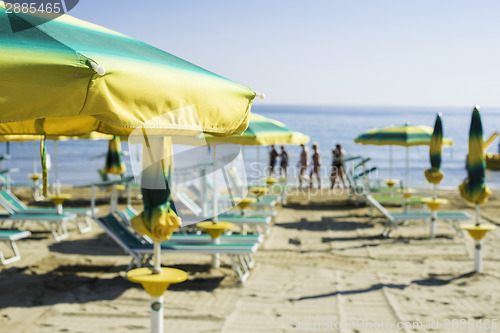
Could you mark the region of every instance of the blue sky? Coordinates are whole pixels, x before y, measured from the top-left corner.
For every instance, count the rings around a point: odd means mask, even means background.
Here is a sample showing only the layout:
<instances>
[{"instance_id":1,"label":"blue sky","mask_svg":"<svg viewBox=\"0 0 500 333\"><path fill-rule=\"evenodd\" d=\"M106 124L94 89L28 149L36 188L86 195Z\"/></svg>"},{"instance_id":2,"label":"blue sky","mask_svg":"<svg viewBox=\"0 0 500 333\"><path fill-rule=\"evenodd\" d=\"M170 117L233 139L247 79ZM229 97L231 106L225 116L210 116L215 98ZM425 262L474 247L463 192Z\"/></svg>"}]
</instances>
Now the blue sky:
<instances>
[{"instance_id":1,"label":"blue sky","mask_svg":"<svg viewBox=\"0 0 500 333\"><path fill-rule=\"evenodd\" d=\"M432 106L500 106L500 1L421 0L417 1L395 0L339 1L335 0L287 1L278 0L264 1L171 1L81 0L71 15L115 30L150 44L266 94L263 103L272 104L384 105Z\"/></svg>"}]
</instances>

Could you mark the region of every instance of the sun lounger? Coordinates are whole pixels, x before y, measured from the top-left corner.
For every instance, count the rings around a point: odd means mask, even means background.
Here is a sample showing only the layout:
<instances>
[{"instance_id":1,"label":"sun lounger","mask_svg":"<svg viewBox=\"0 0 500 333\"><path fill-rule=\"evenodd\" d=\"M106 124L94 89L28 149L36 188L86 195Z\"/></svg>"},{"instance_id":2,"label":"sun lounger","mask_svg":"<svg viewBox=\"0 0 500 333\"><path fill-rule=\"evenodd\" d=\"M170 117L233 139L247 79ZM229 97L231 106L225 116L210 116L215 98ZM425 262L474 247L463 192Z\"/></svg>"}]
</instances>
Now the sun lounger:
<instances>
[{"instance_id":1,"label":"sun lounger","mask_svg":"<svg viewBox=\"0 0 500 333\"><path fill-rule=\"evenodd\" d=\"M251 216L270 217L274 217L277 215L277 211L270 209L272 210L254 209L248 209L246 210L245 211L245 216Z\"/></svg>"},{"instance_id":2,"label":"sun lounger","mask_svg":"<svg viewBox=\"0 0 500 333\"><path fill-rule=\"evenodd\" d=\"M15 241L29 237L31 233L29 231L9 230L0 230L0 241L9 242L11 248L14 254L12 257L6 258L2 251L0 251L0 260L3 265L6 265L21 259L21 256L17 247Z\"/></svg>"},{"instance_id":3,"label":"sun lounger","mask_svg":"<svg viewBox=\"0 0 500 333\"><path fill-rule=\"evenodd\" d=\"M391 196L383 195L385 196L377 195L373 195L376 200L382 204L402 204L403 200L404 200L406 205L422 205L421 201L422 197L416 196L418 197L412 197L404 199L399 195L395 196Z\"/></svg>"},{"instance_id":4,"label":"sun lounger","mask_svg":"<svg viewBox=\"0 0 500 333\"><path fill-rule=\"evenodd\" d=\"M42 215L47 214L52 215L57 213L57 208L29 208L10 191L6 190L2 190L0 193L0 205L10 214L31 214ZM77 217L74 221L81 234L91 231L91 218L97 211L97 209L81 208L64 208L64 213L71 214Z\"/></svg>"},{"instance_id":5,"label":"sun lounger","mask_svg":"<svg viewBox=\"0 0 500 333\"><path fill-rule=\"evenodd\" d=\"M264 236L255 234L249 235L240 235L233 234L229 235L222 235L220 238L220 244L251 244L262 243ZM195 244L202 244L211 243L212 241L209 235L205 234L197 235L199 234L176 234L174 233L170 239L169 243Z\"/></svg>"},{"instance_id":6,"label":"sun lounger","mask_svg":"<svg viewBox=\"0 0 500 333\"><path fill-rule=\"evenodd\" d=\"M248 244L263 243L263 236L259 234L243 235L232 234L230 235L222 235L220 238L220 243L223 244L227 243L242 244ZM211 243L212 241L209 235L205 234L190 234L174 233L170 238L169 242L176 243L192 243L196 244ZM129 207L128 208L119 212L119 214L128 225L130 225L130 219L138 214L133 208Z\"/></svg>"},{"instance_id":7,"label":"sun lounger","mask_svg":"<svg viewBox=\"0 0 500 333\"><path fill-rule=\"evenodd\" d=\"M245 216L237 215L232 212L228 212L227 214L222 214L218 216L219 221L229 222L235 224L244 226L243 227L244 232L247 225L251 228L253 233L256 234L265 233L265 234L269 233L269 228L272 218L269 216ZM263 231L260 230L262 227Z\"/></svg>"},{"instance_id":8,"label":"sun lounger","mask_svg":"<svg viewBox=\"0 0 500 333\"><path fill-rule=\"evenodd\" d=\"M219 220L244 225L250 225L254 233L259 233L259 226L264 227L264 232L268 232L268 227L272 218L277 213L273 210L259 210L247 209L244 215L234 207L233 209L219 215ZM193 221L200 222L207 219L203 215L203 209L195 202L183 191L176 191L174 194L179 201L193 213L193 217L183 217L184 223L196 223ZM263 197L262 204L263 207L272 207L268 204L275 205L276 201L275 197ZM136 215L128 209L121 213L125 219ZM133 216L126 216L131 214Z\"/></svg>"},{"instance_id":9,"label":"sun lounger","mask_svg":"<svg viewBox=\"0 0 500 333\"><path fill-rule=\"evenodd\" d=\"M259 198L256 196L249 195L247 198L251 198L258 199L258 201L249 205L252 207L273 207L277 205L280 201L281 198L278 196L270 196L272 195L267 196L263 196Z\"/></svg>"},{"instance_id":10,"label":"sun lounger","mask_svg":"<svg viewBox=\"0 0 500 333\"><path fill-rule=\"evenodd\" d=\"M200 216L203 215L203 209L183 191L175 191L174 196L174 203L177 200L196 216Z\"/></svg>"},{"instance_id":11,"label":"sun lounger","mask_svg":"<svg viewBox=\"0 0 500 333\"><path fill-rule=\"evenodd\" d=\"M17 213L15 214L4 214L0 215L0 222L10 221L14 224L21 222L23 223L27 221L41 222L45 222L49 223L51 230L55 240L58 241L68 238L68 234L65 222L75 219L76 215L74 214L56 214L58 213L50 214L33 214Z\"/></svg>"},{"instance_id":12,"label":"sun lounger","mask_svg":"<svg viewBox=\"0 0 500 333\"><path fill-rule=\"evenodd\" d=\"M400 221L417 220L430 220L431 216L431 212L400 212L392 213L386 210L374 197L369 194L364 194L365 197L369 204L375 208L380 212L386 217L388 221L385 226L382 235L387 238L394 227L395 230L398 226ZM465 212L438 212L437 217L438 220L449 220L453 221L453 225L458 234L461 234L456 221L469 220L473 219L471 215Z\"/></svg>"},{"instance_id":13,"label":"sun lounger","mask_svg":"<svg viewBox=\"0 0 500 333\"><path fill-rule=\"evenodd\" d=\"M253 258L250 257L259 247L259 243L251 244L186 244L165 242L161 244L161 253L185 253L222 254L228 254L231 259L233 266L241 282L245 282L249 275L249 270L253 264ZM119 221L115 215L111 214L103 218L99 218L97 221L113 240L127 253L132 257L131 263L129 269L133 267L141 267L149 262L153 253L153 245L147 240L139 237L128 229L124 224Z\"/></svg>"}]
</instances>

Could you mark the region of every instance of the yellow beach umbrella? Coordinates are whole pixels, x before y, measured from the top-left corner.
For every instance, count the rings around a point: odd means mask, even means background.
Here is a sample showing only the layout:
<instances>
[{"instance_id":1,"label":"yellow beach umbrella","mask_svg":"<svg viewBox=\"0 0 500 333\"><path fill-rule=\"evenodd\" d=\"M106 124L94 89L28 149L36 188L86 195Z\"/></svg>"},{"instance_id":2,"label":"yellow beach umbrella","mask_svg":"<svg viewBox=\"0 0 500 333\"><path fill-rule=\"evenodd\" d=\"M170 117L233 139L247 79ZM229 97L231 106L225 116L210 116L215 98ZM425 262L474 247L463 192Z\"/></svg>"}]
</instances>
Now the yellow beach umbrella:
<instances>
[{"instance_id":1,"label":"yellow beach umbrella","mask_svg":"<svg viewBox=\"0 0 500 333\"><path fill-rule=\"evenodd\" d=\"M434 131L432 127L420 125L412 125L406 124L402 126L396 126L379 129L373 129L357 137L354 141L365 145L377 145L381 146L386 145L390 145L389 159L390 163L389 178L392 179L392 146L394 145L406 147L406 160L405 183L405 188L408 188L409 174L408 170L409 166L409 147L423 145L430 145L433 132ZM444 145L453 145L453 139L445 137L441 140Z\"/></svg>"},{"instance_id":2,"label":"yellow beach umbrella","mask_svg":"<svg viewBox=\"0 0 500 333\"><path fill-rule=\"evenodd\" d=\"M202 131L220 134L242 133L248 125L247 118L251 103L257 94L247 87L233 82L156 48L111 30L65 15L39 25L40 17L34 14L7 14L4 3L0 1L0 87L2 93L0 99L0 123L4 123L0 134L81 135L93 130L113 135L128 135L134 128L141 127L162 130L162 134L186 135Z\"/></svg>"},{"instance_id":3,"label":"yellow beach umbrella","mask_svg":"<svg viewBox=\"0 0 500 333\"><path fill-rule=\"evenodd\" d=\"M288 127L284 124L278 121L252 112L249 116L249 124L247 128L241 135L237 134L224 136L202 133L192 137L174 137L173 144L181 144L197 146L203 145L228 144L232 144L250 146L265 146L282 144L283 145L295 145L306 144L309 140L309 136L293 130Z\"/></svg>"},{"instance_id":4,"label":"yellow beach umbrella","mask_svg":"<svg viewBox=\"0 0 500 333\"><path fill-rule=\"evenodd\" d=\"M251 104L257 94L249 88L210 72L161 50L108 29L64 15L39 25L40 17L33 14L7 14L4 3L0 1L0 111L0 134L80 135L93 131L116 135L128 135L136 129L141 130L147 147L160 136L171 135L194 135L200 132L207 132L219 135L241 134L247 127ZM171 229L178 227L170 221L171 215L152 214L148 215L164 227L152 229L154 240L154 271L161 279L160 254L160 241L168 239ZM152 310L152 320L156 331L163 332L163 312ZM165 168L154 168L144 169L143 180L159 171L165 180ZM145 202L145 209L160 209L166 202ZM168 185L160 189L165 192L162 198L169 198ZM154 298L161 306L163 297L155 294ZM144 196L146 201L151 196Z\"/></svg>"}]
</instances>

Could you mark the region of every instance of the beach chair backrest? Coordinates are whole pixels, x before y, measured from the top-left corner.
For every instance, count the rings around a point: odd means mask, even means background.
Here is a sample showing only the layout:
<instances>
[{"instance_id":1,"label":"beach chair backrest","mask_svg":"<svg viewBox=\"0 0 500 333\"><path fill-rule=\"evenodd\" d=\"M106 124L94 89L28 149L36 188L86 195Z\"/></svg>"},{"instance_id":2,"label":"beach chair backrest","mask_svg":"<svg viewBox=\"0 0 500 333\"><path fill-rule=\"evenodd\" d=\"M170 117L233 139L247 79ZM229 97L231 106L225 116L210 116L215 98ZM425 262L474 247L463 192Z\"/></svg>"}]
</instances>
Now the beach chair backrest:
<instances>
[{"instance_id":1,"label":"beach chair backrest","mask_svg":"<svg viewBox=\"0 0 500 333\"><path fill-rule=\"evenodd\" d=\"M203 213L203 209L195 202L184 192L180 190L176 190L174 194L175 198L177 199L184 205L196 216L201 216Z\"/></svg>"},{"instance_id":2,"label":"beach chair backrest","mask_svg":"<svg viewBox=\"0 0 500 333\"><path fill-rule=\"evenodd\" d=\"M27 209L26 205L19 200L13 193L7 190L1 190L0 193L0 205L1 205L11 214L17 213Z\"/></svg>"},{"instance_id":3,"label":"beach chair backrest","mask_svg":"<svg viewBox=\"0 0 500 333\"><path fill-rule=\"evenodd\" d=\"M127 207L126 209L119 212L119 213L124 220L130 225L130 220L137 215L138 215L138 212L134 209L131 207Z\"/></svg>"},{"instance_id":4,"label":"beach chair backrest","mask_svg":"<svg viewBox=\"0 0 500 333\"><path fill-rule=\"evenodd\" d=\"M101 225L108 233L120 246L128 251L132 249L139 249L152 246L144 240L140 239L126 228L112 213L102 218L99 218L98 221Z\"/></svg>"}]
</instances>

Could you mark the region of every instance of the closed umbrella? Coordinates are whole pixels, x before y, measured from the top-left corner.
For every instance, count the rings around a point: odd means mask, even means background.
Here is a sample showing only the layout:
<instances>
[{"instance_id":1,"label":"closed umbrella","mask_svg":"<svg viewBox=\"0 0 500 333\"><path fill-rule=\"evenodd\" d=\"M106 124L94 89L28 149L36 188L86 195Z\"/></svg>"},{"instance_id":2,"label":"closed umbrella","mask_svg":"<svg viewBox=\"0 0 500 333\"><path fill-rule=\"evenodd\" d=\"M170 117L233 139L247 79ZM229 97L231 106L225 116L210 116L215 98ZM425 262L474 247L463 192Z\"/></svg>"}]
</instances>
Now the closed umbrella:
<instances>
[{"instance_id":1,"label":"closed umbrella","mask_svg":"<svg viewBox=\"0 0 500 333\"><path fill-rule=\"evenodd\" d=\"M443 141L443 131L441 117L441 113L439 113L436 118L436 119L429 147L430 160L431 168L424 171L425 178L429 183L433 184L433 193L432 197L424 198L421 201L427 204L431 212L430 231L430 238L434 238L436 233L437 221L437 212L440 206L448 202L446 199L437 198L437 185L440 183L444 176L440 169L441 163L441 157Z\"/></svg>"},{"instance_id":2,"label":"closed umbrella","mask_svg":"<svg viewBox=\"0 0 500 333\"><path fill-rule=\"evenodd\" d=\"M121 175L125 173L126 167L122 159L122 155L120 139L118 136L114 136L109 142L108 148L108 152L106 158L106 163L104 168L102 171L109 174L117 175Z\"/></svg>"},{"instance_id":3,"label":"closed umbrella","mask_svg":"<svg viewBox=\"0 0 500 333\"><path fill-rule=\"evenodd\" d=\"M497 228L492 225L481 225L480 214L480 205L486 203L491 193L485 182L485 159L483 133L481 119L478 106L473 110L469 134L469 147L466 164L468 177L459 187L459 191L462 197L467 201L476 205L476 221L474 226L465 226L461 228L466 230L475 241L475 263L474 267L476 272L482 272L482 239L488 232Z\"/></svg>"},{"instance_id":4,"label":"closed umbrella","mask_svg":"<svg viewBox=\"0 0 500 333\"><path fill-rule=\"evenodd\" d=\"M443 140L443 131L442 127L441 114L438 114L436 118L435 124L429 147L430 160L431 168L424 171L425 178L429 183L434 184L434 192L433 196L436 197L436 186L440 183L444 176L440 169L441 163L441 159Z\"/></svg>"},{"instance_id":5,"label":"closed umbrella","mask_svg":"<svg viewBox=\"0 0 500 333\"><path fill-rule=\"evenodd\" d=\"M459 187L460 194L465 200L475 204L478 209L480 205L486 202L491 194L491 192L485 182L485 157L482 124L480 114L477 107L473 110L469 134L469 148L466 165L468 177ZM479 225L479 215L475 224Z\"/></svg>"}]
</instances>

